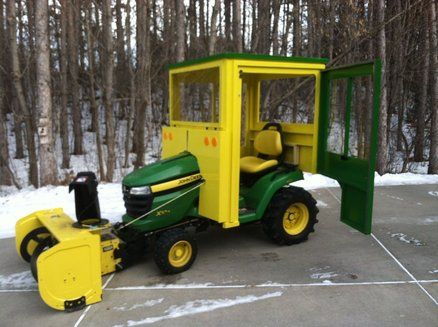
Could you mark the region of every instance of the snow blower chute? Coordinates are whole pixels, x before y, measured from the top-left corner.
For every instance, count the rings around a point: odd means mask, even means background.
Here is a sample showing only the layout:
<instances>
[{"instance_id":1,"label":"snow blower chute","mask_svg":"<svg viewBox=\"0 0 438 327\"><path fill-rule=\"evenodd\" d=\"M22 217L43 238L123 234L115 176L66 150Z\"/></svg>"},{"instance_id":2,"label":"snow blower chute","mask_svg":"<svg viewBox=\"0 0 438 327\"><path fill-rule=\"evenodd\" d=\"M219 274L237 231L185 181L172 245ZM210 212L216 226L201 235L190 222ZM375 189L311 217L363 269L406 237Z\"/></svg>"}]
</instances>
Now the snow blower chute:
<instances>
[{"instance_id":1,"label":"snow blower chute","mask_svg":"<svg viewBox=\"0 0 438 327\"><path fill-rule=\"evenodd\" d=\"M70 186L69 190L75 192L76 214L77 220L76 222L59 208L48 210L37 211L19 220L16 225L16 250L22 258L30 263L32 273L37 281L40 295L44 302L52 308L60 310L77 310L87 305L101 301L102 297L102 281L101 276L112 272L121 267L121 261L119 247L120 240L112 232L112 225L106 220L101 218L97 193L97 181L94 173L79 173Z\"/></svg>"}]
</instances>

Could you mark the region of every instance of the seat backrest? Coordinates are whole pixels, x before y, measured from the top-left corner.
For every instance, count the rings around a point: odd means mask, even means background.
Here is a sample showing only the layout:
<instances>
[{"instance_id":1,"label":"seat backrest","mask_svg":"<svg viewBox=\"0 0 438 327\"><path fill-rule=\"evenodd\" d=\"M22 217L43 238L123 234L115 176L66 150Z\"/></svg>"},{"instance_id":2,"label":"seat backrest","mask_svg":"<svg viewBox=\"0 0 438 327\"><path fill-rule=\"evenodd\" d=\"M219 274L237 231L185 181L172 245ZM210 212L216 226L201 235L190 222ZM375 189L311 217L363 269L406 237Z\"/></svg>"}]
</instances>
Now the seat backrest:
<instances>
[{"instance_id":1,"label":"seat backrest","mask_svg":"<svg viewBox=\"0 0 438 327\"><path fill-rule=\"evenodd\" d=\"M282 147L281 136L280 132L275 130L270 130L266 129L268 130L263 130L258 133L255 138L254 143L254 147L257 152L264 155L275 156L279 156L283 151Z\"/></svg>"}]
</instances>

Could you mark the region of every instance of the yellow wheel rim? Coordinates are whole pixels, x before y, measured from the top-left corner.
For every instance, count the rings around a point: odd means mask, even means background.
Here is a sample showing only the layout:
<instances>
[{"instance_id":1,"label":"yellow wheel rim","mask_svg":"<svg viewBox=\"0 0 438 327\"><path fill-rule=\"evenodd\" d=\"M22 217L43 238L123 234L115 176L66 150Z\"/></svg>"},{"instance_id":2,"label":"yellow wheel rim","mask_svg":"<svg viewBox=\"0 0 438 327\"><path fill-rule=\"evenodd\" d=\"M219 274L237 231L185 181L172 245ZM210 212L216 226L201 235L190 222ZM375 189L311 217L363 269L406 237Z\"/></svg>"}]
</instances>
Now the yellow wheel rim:
<instances>
[{"instance_id":1,"label":"yellow wheel rim","mask_svg":"<svg viewBox=\"0 0 438 327\"><path fill-rule=\"evenodd\" d=\"M181 267L187 264L190 260L192 256L192 248L191 244L187 241L182 240L174 244L171 248L169 252L168 257L170 264L174 267Z\"/></svg>"},{"instance_id":2,"label":"yellow wheel rim","mask_svg":"<svg viewBox=\"0 0 438 327\"><path fill-rule=\"evenodd\" d=\"M308 224L309 220L309 211L306 205L302 203L295 203L290 205L284 214L283 219L283 227L286 233L290 235L297 235L301 233L305 229Z\"/></svg>"}]
</instances>

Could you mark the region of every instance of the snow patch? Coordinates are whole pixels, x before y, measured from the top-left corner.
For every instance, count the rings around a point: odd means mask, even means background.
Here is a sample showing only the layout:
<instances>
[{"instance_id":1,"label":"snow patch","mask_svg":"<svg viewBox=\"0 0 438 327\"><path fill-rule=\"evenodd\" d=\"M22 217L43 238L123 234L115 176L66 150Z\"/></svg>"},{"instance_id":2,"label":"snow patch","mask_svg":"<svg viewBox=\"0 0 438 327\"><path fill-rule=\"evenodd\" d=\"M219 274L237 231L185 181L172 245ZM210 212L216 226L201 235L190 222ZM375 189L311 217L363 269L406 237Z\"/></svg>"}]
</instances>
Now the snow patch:
<instances>
[{"instance_id":1,"label":"snow patch","mask_svg":"<svg viewBox=\"0 0 438 327\"><path fill-rule=\"evenodd\" d=\"M310 278L315 279L327 279L339 276L335 271L326 271L328 270L332 267L329 266L325 266L323 267L313 267L308 270L312 272L313 272L310 276Z\"/></svg>"},{"instance_id":2,"label":"snow patch","mask_svg":"<svg viewBox=\"0 0 438 327\"><path fill-rule=\"evenodd\" d=\"M315 279L324 279L336 277L339 275L334 272L335 271L330 272L326 272L316 273L310 275L310 278Z\"/></svg>"},{"instance_id":3,"label":"snow patch","mask_svg":"<svg viewBox=\"0 0 438 327\"><path fill-rule=\"evenodd\" d=\"M143 303L135 304L129 307L128 308L127 303L125 303L121 306L119 306L113 307L114 310L121 311L129 311L134 310L140 308L151 307L157 304L159 304L163 302L164 298L160 298L160 299L153 300L149 300Z\"/></svg>"},{"instance_id":4,"label":"snow patch","mask_svg":"<svg viewBox=\"0 0 438 327\"><path fill-rule=\"evenodd\" d=\"M429 191L428 194L435 197L438 197L438 191Z\"/></svg>"},{"instance_id":5,"label":"snow patch","mask_svg":"<svg viewBox=\"0 0 438 327\"><path fill-rule=\"evenodd\" d=\"M331 285L334 284L332 281L328 280L323 280L322 283L325 284Z\"/></svg>"},{"instance_id":6,"label":"snow patch","mask_svg":"<svg viewBox=\"0 0 438 327\"><path fill-rule=\"evenodd\" d=\"M424 224L427 225L431 224L438 223L438 216L433 216L435 217L426 217L424 220Z\"/></svg>"},{"instance_id":7,"label":"snow patch","mask_svg":"<svg viewBox=\"0 0 438 327\"><path fill-rule=\"evenodd\" d=\"M438 174L433 175L421 174L408 173L396 174L389 174L379 175L376 171L375 176L375 185L378 186L409 185L430 184L438 184Z\"/></svg>"},{"instance_id":8,"label":"snow patch","mask_svg":"<svg viewBox=\"0 0 438 327\"><path fill-rule=\"evenodd\" d=\"M407 236L406 234L400 233L393 233L392 235L391 233L391 238L396 238L400 241L408 244L412 244L416 246L424 246L425 244L425 243L419 240L412 237Z\"/></svg>"},{"instance_id":9,"label":"snow patch","mask_svg":"<svg viewBox=\"0 0 438 327\"><path fill-rule=\"evenodd\" d=\"M319 207L328 207L328 204L324 202L321 200L317 200L317 204L315 204Z\"/></svg>"},{"instance_id":10,"label":"snow patch","mask_svg":"<svg viewBox=\"0 0 438 327\"><path fill-rule=\"evenodd\" d=\"M11 288L15 289L19 288L26 289L33 289L37 287L37 285L30 271L22 271L24 272L15 273L8 275L0 275L0 289L4 289Z\"/></svg>"},{"instance_id":11,"label":"snow patch","mask_svg":"<svg viewBox=\"0 0 438 327\"><path fill-rule=\"evenodd\" d=\"M387 195L387 197L401 201L405 200L404 199L396 196L391 195Z\"/></svg>"},{"instance_id":12,"label":"snow patch","mask_svg":"<svg viewBox=\"0 0 438 327\"><path fill-rule=\"evenodd\" d=\"M438 274L438 269L433 269L435 270L430 270L429 273L432 274Z\"/></svg>"},{"instance_id":13,"label":"snow patch","mask_svg":"<svg viewBox=\"0 0 438 327\"><path fill-rule=\"evenodd\" d=\"M48 186L37 189L32 187L28 187L17 192L4 196L0 196L0 238L13 237L15 234L15 224L17 220L34 212L39 210L57 207L62 207L65 213L74 219L75 217L75 210L74 193L68 193L68 186ZM108 219L112 222L120 221L122 216L125 212L121 187L121 184L113 183L103 183L98 186L100 205L102 217Z\"/></svg>"},{"instance_id":14,"label":"snow patch","mask_svg":"<svg viewBox=\"0 0 438 327\"><path fill-rule=\"evenodd\" d=\"M155 323L164 320L176 318L191 315L208 312L223 308L234 306L236 305L249 303L266 299L281 296L283 292L272 292L274 293L269 293L259 296L252 295L244 296L238 296L233 299L224 298L226 299L200 300L196 300L187 302L184 304L179 306L175 305L170 306L165 312L165 315L147 318L140 320L128 320L125 325L116 325L119 326L135 326Z\"/></svg>"},{"instance_id":15,"label":"snow patch","mask_svg":"<svg viewBox=\"0 0 438 327\"><path fill-rule=\"evenodd\" d=\"M301 187L308 190L323 188L328 187L340 187L339 183L335 180L320 174L303 173L305 179L291 183L291 185L298 187Z\"/></svg>"},{"instance_id":16,"label":"snow patch","mask_svg":"<svg viewBox=\"0 0 438 327\"><path fill-rule=\"evenodd\" d=\"M389 174L379 175L376 171L374 182L375 186L384 186L407 185L434 184L438 184L438 174L434 175L420 174L409 173L393 174ZM304 179L290 184L291 185L304 188L309 190L316 189L331 187L340 187L337 181L323 175L318 174L304 173ZM438 191L431 191L437 194L432 196L438 196Z\"/></svg>"}]
</instances>

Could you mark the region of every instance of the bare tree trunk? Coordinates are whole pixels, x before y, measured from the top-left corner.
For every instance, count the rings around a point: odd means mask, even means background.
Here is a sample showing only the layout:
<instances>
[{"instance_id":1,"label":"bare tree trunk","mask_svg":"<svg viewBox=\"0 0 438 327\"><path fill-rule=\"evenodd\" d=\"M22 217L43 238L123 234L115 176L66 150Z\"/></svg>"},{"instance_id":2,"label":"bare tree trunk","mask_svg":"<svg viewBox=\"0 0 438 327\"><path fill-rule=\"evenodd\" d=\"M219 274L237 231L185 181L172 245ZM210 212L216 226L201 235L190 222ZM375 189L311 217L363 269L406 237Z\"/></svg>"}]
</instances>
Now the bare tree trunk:
<instances>
[{"instance_id":1,"label":"bare tree trunk","mask_svg":"<svg viewBox=\"0 0 438 327\"><path fill-rule=\"evenodd\" d=\"M424 59L421 72L419 76L419 80L421 80L419 94L419 102L416 117L416 131L415 140L414 157L414 161L419 162L424 161L424 142L426 119L426 113L427 97L429 82L429 43L427 29L426 25L421 36L422 40L422 48L424 52Z\"/></svg>"},{"instance_id":2,"label":"bare tree trunk","mask_svg":"<svg viewBox=\"0 0 438 327\"><path fill-rule=\"evenodd\" d=\"M388 158L387 124L387 114L388 110L387 105L387 75L386 52L386 41L384 21L385 21L385 0L377 0L377 23L381 28L378 35L377 45L378 51L378 55L381 60L382 65L381 84L380 109L379 120L379 131L378 154L376 170L381 174L385 173L387 169L386 167Z\"/></svg>"},{"instance_id":3,"label":"bare tree trunk","mask_svg":"<svg viewBox=\"0 0 438 327\"><path fill-rule=\"evenodd\" d=\"M71 109L73 121L74 147L73 152L75 155L79 155L83 154L83 135L81 123L81 109L79 104L78 63L79 58L78 57L77 28L79 14L77 11L78 7L77 0L66 1L69 5L68 12L68 43L69 65L70 78L71 100L72 104Z\"/></svg>"},{"instance_id":4,"label":"bare tree trunk","mask_svg":"<svg viewBox=\"0 0 438 327\"><path fill-rule=\"evenodd\" d=\"M135 105L137 114L136 119L136 133L135 137L137 142L136 147L137 159L135 163L136 168L144 165L145 143L145 131L146 113L150 111L151 101L150 72L150 34L149 30L150 22L150 0L137 0L137 60L138 64L137 81L137 101ZM184 53L180 53L179 49L177 49L177 56L184 55ZM183 60L184 59L180 57L178 61ZM181 2L180 6L184 6ZM184 20L184 15L181 19ZM178 39L177 43L181 41ZM184 48L184 41L182 45Z\"/></svg>"},{"instance_id":5,"label":"bare tree trunk","mask_svg":"<svg viewBox=\"0 0 438 327\"><path fill-rule=\"evenodd\" d=\"M12 181L12 177L9 173L8 167L9 163L9 155L8 138L6 126L6 116L4 110L3 76L2 75L0 83L0 185L11 185Z\"/></svg>"},{"instance_id":6,"label":"bare tree trunk","mask_svg":"<svg viewBox=\"0 0 438 327\"><path fill-rule=\"evenodd\" d=\"M292 51L294 56L298 56L301 55L301 31L300 10L300 1L298 0L293 0L293 9L292 13L293 17L293 51Z\"/></svg>"},{"instance_id":7,"label":"bare tree trunk","mask_svg":"<svg viewBox=\"0 0 438 327\"><path fill-rule=\"evenodd\" d=\"M11 105L13 112L14 127L13 125L15 140L15 158L18 159L23 159L24 157L24 150L23 131L22 127L23 121L22 116L19 112L19 108L18 101L15 96L11 99Z\"/></svg>"},{"instance_id":8,"label":"bare tree trunk","mask_svg":"<svg viewBox=\"0 0 438 327\"><path fill-rule=\"evenodd\" d=\"M38 187L38 171L36 151L34 135L35 135L33 118L29 109L27 106L21 82L22 72L21 74L16 39L16 25L15 4L15 0L8 0L7 3L8 27L9 35L9 42L12 65L12 79L21 115L24 115L24 119L26 132L26 138L29 161L29 182L36 187Z\"/></svg>"},{"instance_id":9,"label":"bare tree trunk","mask_svg":"<svg viewBox=\"0 0 438 327\"><path fill-rule=\"evenodd\" d=\"M190 4L187 11L188 12L189 30L189 53L188 57L191 58L195 56L197 52L197 25L196 4L196 0L190 0Z\"/></svg>"},{"instance_id":10,"label":"bare tree trunk","mask_svg":"<svg viewBox=\"0 0 438 327\"><path fill-rule=\"evenodd\" d=\"M128 63L128 67L130 82L129 107L127 122L125 141L125 156L124 167L127 168L129 167L130 142L131 134L131 129L133 117L135 110L136 91L135 82L135 75L133 65L133 52L131 44L131 37L132 33L131 28L131 22L130 18L131 8L130 0L128 0L126 10L126 17L125 26L127 43Z\"/></svg>"},{"instance_id":11,"label":"bare tree trunk","mask_svg":"<svg viewBox=\"0 0 438 327\"><path fill-rule=\"evenodd\" d=\"M200 7L199 14L199 28L200 34L199 32L200 43L199 41L200 47L201 45L200 49L205 55L206 36L205 17L205 4L204 0L199 0L199 9Z\"/></svg>"},{"instance_id":12,"label":"bare tree trunk","mask_svg":"<svg viewBox=\"0 0 438 327\"><path fill-rule=\"evenodd\" d=\"M8 138L6 124L6 112L4 107L5 103L5 98L4 100L5 92L4 93L5 85L5 76L3 71L0 71L0 185L12 185L12 177L9 173L8 167L9 163L9 153ZM4 27L3 2L0 2L0 44L5 44L5 32ZM0 63L3 64L5 57L5 51L3 46L0 50Z\"/></svg>"},{"instance_id":13,"label":"bare tree trunk","mask_svg":"<svg viewBox=\"0 0 438 327\"><path fill-rule=\"evenodd\" d=\"M290 10L290 2L286 2L286 6L282 16L286 17L286 21L283 34L282 33L281 51L281 55L286 56L288 52L288 39L293 20L292 17Z\"/></svg>"},{"instance_id":14,"label":"bare tree trunk","mask_svg":"<svg viewBox=\"0 0 438 327\"><path fill-rule=\"evenodd\" d=\"M113 79L113 47L111 23L112 22L111 7L111 0L104 0L102 4L103 8L102 7L103 13L102 18L104 62L103 69L103 85L106 128L106 140L108 157L107 158L107 164L106 181L112 182L115 165L115 141L114 118L112 97Z\"/></svg>"},{"instance_id":15,"label":"bare tree trunk","mask_svg":"<svg viewBox=\"0 0 438 327\"><path fill-rule=\"evenodd\" d=\"M258 42L257 53L262 54L269 54L271 45L270 38L270 26L271 28L270 20L271 16L270 11L269 1L260 1L257 8L258 12L258 32L257 30L258 38Z\"/></svg>"},{"instance_id":16,"label":"bare tree trunk","mask_svg":"<svg viewBox=\"0 0 438 327\"><path fill-rule=\"evenodd\" d=\"M69 134L68 107L67 109L68 99L68 61L67 40L68 18L68 12L67 14L68 7L67 0L61 0L61 13L60 17L61 23L60 52L60 82L61 94L60 131L62 150L62 168L69 168L70 166Z\"/></svg>"},{"instance_id":17,"label":"bare tree trunk","mask_svg":"<svg viewBox=\"0 0 438 327\"><path fill-rule=\"evenodd\" d=\"M48 0L44 0L39 2L35 12L36 50L37 96L37 111L39 115L38 133L40 140L39 156L40 180L42 186L49 185L57 184L57 168L56 159L54 153L54 145L52 132L52 104L51 85L50 62L49 31L48 33Z\"/></svg>"},{"instance_id":18,"label":"bare tree trunk","mask_svg":"<svg viewBox=\"0 0 438 327\"><path fill-rule=\"evenodd\" d=\"M92 19L92 8L91 2L87 5L89 6L86 14L85 23L85 28L87 40L88 47L87 48L87 54L89 73L89 90L90 104L92 116L92 121L94 121L96 125L94 132L95 132L95 137L97 152L98 163L100 179L105 180L106 179L105 168L103 157L102 144L100 131L100 127L98 123L99 119L99 109L96 101L95 84L95 60L94 49L95 43L94 36L91 29L90 23Z\"/></svg>"},{"instance_id":19,"label":"bare tree trunk","mask_svg":"<svg viewBox=\"0 0 438 327\"><path fill-rule=\"evenodd\" d=\"M234 50L240 54L243 50L242 36L241 27L241 7L240 0L234 0L233 9L233 32Z\"/></svg>"},{"instance_id":20,"label":"bare tree trunk","mask_svg":"<svg viewBox=\"0 0 438 327\"><path fill-rule=\"evenodd\" d=\"M438 94L438 59L437 24L436 3L431 0L429 14L429 21L430 27L429 31L430 53L430 58L432 70L431 79L431 128L431 140L428 173L431 174L438 174L438 106L437 102Z\"/></svg>"},{"instance_id":21,"label":"bare tree trunk","mask_svg":"<svg viewBox=\"0 0 438 327\"><path fill-rule=\"evenodd\" d=\"M223 1L224 7L224 23L225 43L225 50L228 50L227 47L231 42L231 0L225 0Z\"/></svg>"},{"instance_id":22,"label":"bare tree trunk","mask_svg":"<svg viewBox=\"0 0 438 327\"><path fill-rule=\"evenodd\" d=\"M213 55L215 53L215 49L217 37L217 19L220 6L220 0L215 0L215 2L214 6L212 10L210 28L209 44L208 49L208 53L209 55Z\"/></svg>"},{"instance_id":23,"label":"bare tree trunk","mask_svg":"<svg viewBox=\"0 0 438 327\"><path fill-rule=\"evenodd\" d=\"M179 62L184 61L185 45L185 26L184 22L185 18L185 7L183 1L176 0L176 61ZM150 0L146 0L144 1L148 1Z\"/></svg>"},{"instance_id":24,"label":"bare tree trunk","mask_svg":"<svg viewBox=\"0 0 438 327\"><path fill-rule=\"evenodd\" d=\"M125 46L123 26L122 17L122 4L121 0L117 0L115 8L116 14L116 54L117 58L116 71L115 94L115 97L119 99L120 106L125 107L125 98L127 94L127 90L129 85L128 77L126 73L128 68L126 60Z\"/></svg>"},{"instance_id":25,"label":"bare tree trunk","mask_svg":"<svg viewBox=\"0 0 438 327\"><path fill-rule=\"evenodd\" d=\"M398 106L397 117L397 136L396 151L402 151L403 139L402 135L403 133L404 111L404 103L403 99L404 93L404 85L402 75L402 71L401 73L398 69L395 75L395 80L394 86L396 89L396 93ZM400 42L397 45L396 60L396 64L399 68L404 66L404 48L407 42ZM399 19L397 23L397 32L396 30L395 40L402 40L404 32L403 20ZM397 0L397 11L400 12L402 11L402 0Z\"/></svg>"},{"instance_id":26,"label":"bare tree trunk","mask_svg":"<svg viewBox=\"0 0 438 327\"><path fill-rule=\"evenodd\" d=\"M279 38L278 33L279 21L279 17L281 4L280 0L274 0L272 3L273 18L272 35L272 43L273 55L278 55L279 53Z\"/></svg>"}]
</instances>

